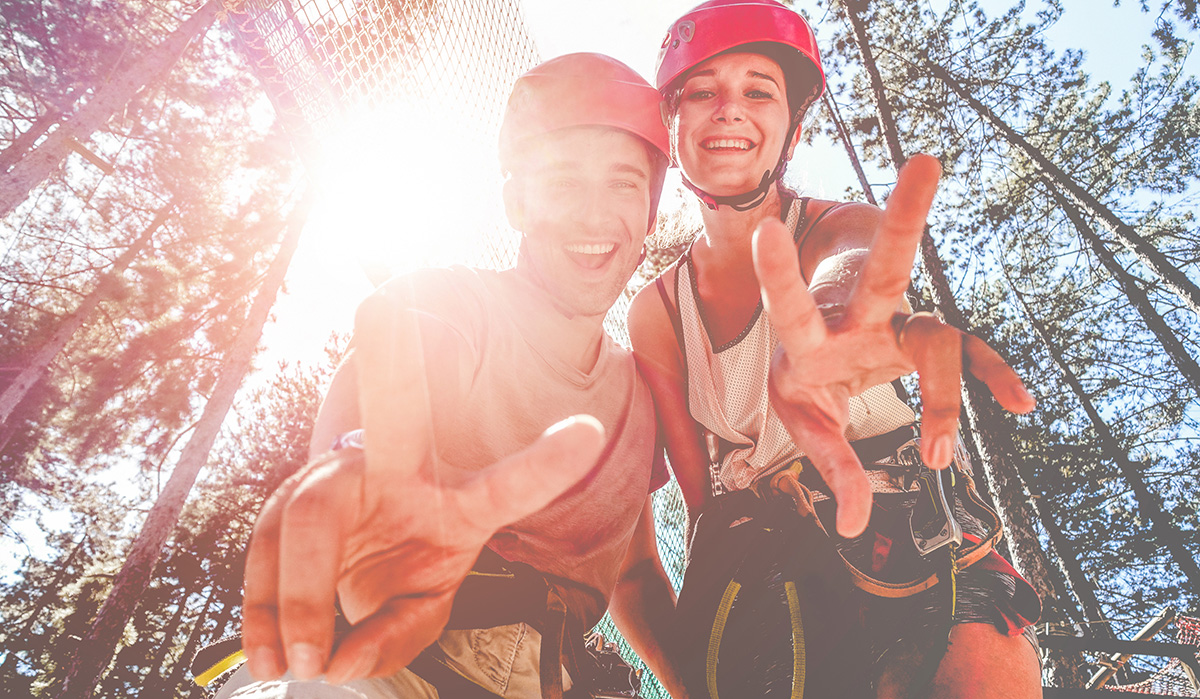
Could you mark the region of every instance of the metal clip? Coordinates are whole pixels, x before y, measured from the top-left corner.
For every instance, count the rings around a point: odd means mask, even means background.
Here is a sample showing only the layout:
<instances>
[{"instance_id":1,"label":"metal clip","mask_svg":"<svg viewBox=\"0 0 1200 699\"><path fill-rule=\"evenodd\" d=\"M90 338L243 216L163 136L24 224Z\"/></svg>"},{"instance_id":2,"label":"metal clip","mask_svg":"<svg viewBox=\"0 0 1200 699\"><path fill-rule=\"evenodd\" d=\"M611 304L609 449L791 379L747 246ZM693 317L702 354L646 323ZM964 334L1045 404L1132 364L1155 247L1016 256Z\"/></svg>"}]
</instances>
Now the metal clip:
<instances>
[{"instance_id":1,"label":"metal clip","mask_svg":"<svg viewBox=\"0 0 1200 699\"><path fill-rule=\"evenodd\" d=\"M921 555L927 556L938 549L951 544L959 547L963 541L963 530L954 517L952 506L953 491L948 496L944 486L943 471L937 471L924 468L917 479L920 486L918 499L910 513L910 529L915 546Z\"/></svg>"},{"instance_id":2,"label":"metal clip","mask_svg":"<svg viewBox=\"0 0 1200 699\"><path fill-rule=\"evenodd\" d=\"M898 447L893 458L896 464L901 470L902 485L904 490L910 490L922 471L927 470L920 456L920 437L914 437Z\"/></svg>"}]
</instances>

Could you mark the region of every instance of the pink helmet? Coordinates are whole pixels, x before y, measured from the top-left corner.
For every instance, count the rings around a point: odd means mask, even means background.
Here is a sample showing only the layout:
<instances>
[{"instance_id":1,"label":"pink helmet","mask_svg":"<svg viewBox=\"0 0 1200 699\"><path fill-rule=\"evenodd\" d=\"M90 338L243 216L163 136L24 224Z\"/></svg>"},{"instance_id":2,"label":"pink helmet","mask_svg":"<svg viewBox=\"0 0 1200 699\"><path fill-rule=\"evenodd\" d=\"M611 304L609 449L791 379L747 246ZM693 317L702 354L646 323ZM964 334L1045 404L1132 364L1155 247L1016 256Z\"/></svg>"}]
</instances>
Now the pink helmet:
<instances>
[{"instance_id":1,"label":"pink helmet","mask_svg":"<svg viewBox=\"0 0 1200 699\"><path fill-rule=\"evenodd\" d=\"M758 206L787 168L787 148L807 109L822 93L825 83L824 76L813 30L800 15L774 0L709 0L690 10L673 23L660 48L655 83L666 98L674 100L687 72L700 63L719 54L741 47L746 51L766 55L780 65L785 77L788 105L793 115L784 148L775 167L764 174L757 188L739 195L718 197L701 190L684 177L684 184L712 209L725 204L737 210L747 210Z\"/></svg>"},{"instance_id":2,"label":"pink helmet","mask_svg":"<svg viewBox=\"0 0 1200 699\"><path fill-rule=\"evenodd\" d=\"M636 72L618 60L596 53L574 53L548 60L525 73L516 81L509 99L501 128L499 145L501 168L511 173L514 160L526 139L573 126L604 126L623 130L641 138L656 150L664 160L669 159L669 140L660 93Z\"/></svg>"},{"instance_id":3,"label":"pink helmet","mask_svg":"<svg viewBox=\"0 0 1200 699\"><path fill-rule=\"evenodd\" d=\"M781 64L789 87L789 101L795 96L800 99L788 103L794 111L801 111L820 95L824 87L824 76L813 30L799 14L774 0L709 0L681 16L670 28L659 52L656 74L656 86L664 92L694 66L720 53L749 44L766 44L752 49L761 52L766 49L769 56Z\"/></svg>"}]
</instances>

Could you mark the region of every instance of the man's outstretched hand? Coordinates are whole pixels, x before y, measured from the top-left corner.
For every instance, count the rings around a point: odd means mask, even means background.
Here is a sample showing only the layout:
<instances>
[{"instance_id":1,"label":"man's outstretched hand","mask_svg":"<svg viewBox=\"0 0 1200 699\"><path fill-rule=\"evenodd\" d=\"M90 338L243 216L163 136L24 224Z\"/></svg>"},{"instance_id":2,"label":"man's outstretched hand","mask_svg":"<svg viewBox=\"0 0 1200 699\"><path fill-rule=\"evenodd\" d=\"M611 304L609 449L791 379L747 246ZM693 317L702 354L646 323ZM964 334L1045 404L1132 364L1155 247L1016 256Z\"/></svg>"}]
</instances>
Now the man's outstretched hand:
<instances>
[{"instance_id":1,"label":"man's outstretched hand","mask_svg":"<svg viewBox=\"0 0 1200 699\"><path fill-rule=\"evenodd\" d=\"M438 637L448 619L455 592L487 542L498 528L539 510L585 475L596 462L604 443L603 427L592 417L576 415L551 428L530 447L466 478L439 472L432 441L432 427L418 327L405 293L392 288L390 296L379 292L361 305L356 322L359 408L366 434L366 454L350 448L317 460L286 481L268 501L255 527L247 559L244 599L244 648L255 679L275 678L288 669L300 680L323 674L332 682L390 674L404 667ZM339 600L353 628L334 645L335 598Z\"/></svg>"},{"instance_id":2,"label":"man's outstretched hand","mask_svg":"<svg viewBox=\"0 0 1200 699\"><path fill-rule=\"evenodd\" d=\"M771 402L799 448L810 457L838 501L837 531L848 538L860 534L868 523L872 499L869 483L858 459L844 435L849 418L849 397L917 370L922 396L922 456L929 466L942 469L951 463L961 402L960 382L963 365L987 385L1002 406L1018 414L1033 410L1034 402L1015 373L986 343L945 324L929 313L906 314L896 313L909 282L912 266L940 175L940 165L929 155L916 155L903 167L845 308L831 308L823 316L802 278L794 243L785 226L777 220L764 220L754 235L754 261L766 309L781 341L771 366Z\"/></svg>"}]
</instances>

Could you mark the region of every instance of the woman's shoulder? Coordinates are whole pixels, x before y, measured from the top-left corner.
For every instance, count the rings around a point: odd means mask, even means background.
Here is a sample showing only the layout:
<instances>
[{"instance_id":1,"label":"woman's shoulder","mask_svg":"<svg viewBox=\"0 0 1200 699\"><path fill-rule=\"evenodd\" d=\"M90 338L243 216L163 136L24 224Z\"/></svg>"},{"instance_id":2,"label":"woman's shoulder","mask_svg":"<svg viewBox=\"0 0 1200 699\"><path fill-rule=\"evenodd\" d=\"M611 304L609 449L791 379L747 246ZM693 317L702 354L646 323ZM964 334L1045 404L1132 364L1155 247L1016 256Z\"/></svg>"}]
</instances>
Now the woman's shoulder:
<instances>
[{"instance_id":1,"label":"woman's shoulder","mask_svg":"<svg viewBox=\"0 0 1200 699\"><path fill-rule=\"evenodd\" d=\"M878 207L868 203L856 201L836 200L831 200L812 197L800 197L799 201L804 202L806 218L812 223L836 212L879 212Z\"/></svg>"},{"instance_id":2,"label":"woman's shoulder","mask_svg":"<svg viewBox=\"0 0 1200 699\"><path fill-rule=\"evenodd\" d=\"M635 353L662 348L663 344L675 345L674 324L672 318L678 316L678 301L676 295L676 288L679 271L679 263L672 263L654 280L647 284L634 295L629 308L627 319L631 342Z\"/></svg>"}]
</instances>

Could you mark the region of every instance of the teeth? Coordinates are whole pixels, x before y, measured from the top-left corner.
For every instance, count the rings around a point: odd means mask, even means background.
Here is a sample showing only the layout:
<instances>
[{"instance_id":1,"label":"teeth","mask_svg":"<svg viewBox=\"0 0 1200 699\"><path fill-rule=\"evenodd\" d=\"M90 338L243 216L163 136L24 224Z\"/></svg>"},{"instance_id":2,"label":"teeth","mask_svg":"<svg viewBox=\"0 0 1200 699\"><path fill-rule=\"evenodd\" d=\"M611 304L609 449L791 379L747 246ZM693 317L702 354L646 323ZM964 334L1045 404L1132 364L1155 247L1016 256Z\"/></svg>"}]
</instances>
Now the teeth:
<instances>
[{"instance_id":1,"label":"teeth","mask_svg":"<svg viewBox=\"0 0 1200 699\"><path fill-rule=\"evenodd\" d=\"M615 247L615 243L608 243L604 244L569 244L565 246L566 250L570 252L594 255L602 255L611 252Z\"/></svg>"},{"instance_id":2,"label":"teeth","mask_svg":"<svg viewBox=\"0 0 1200 699\"><path fill-rule=\"evenodd\" d=\"M743 150L748 150L754 146L753 142L745 139L716 139L705 142L704 147L707 149L718 149L733 148Z\"/></svg>"}]
</instances>

